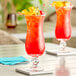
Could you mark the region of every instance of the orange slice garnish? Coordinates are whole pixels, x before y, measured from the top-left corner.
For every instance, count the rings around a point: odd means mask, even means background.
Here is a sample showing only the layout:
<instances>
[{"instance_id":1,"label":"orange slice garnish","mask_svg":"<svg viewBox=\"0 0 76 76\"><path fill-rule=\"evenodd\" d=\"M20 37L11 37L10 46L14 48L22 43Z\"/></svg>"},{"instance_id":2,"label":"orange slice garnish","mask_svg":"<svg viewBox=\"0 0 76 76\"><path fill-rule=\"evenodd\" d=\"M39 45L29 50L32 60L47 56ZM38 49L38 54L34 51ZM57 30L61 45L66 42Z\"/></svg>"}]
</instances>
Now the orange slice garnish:
<instances>
[{"instance_id":1,"label":"orange slice garnish","mask_svg":"<svg viewBox=\"0 0 76 76\"><path fill-rule=\"evenodd\" d=\"M26 9L24 9L21 13L21 14L26 15L39 15L40 13L40 11L38 7L34 8L36 7L29 7L29 11Z\"/></svg>"},{"instance_id":2,"label":"orange slice garnish","mask_svg":"<svg viewBox=\"0 0 76 76\"><path fill-rule=\"evenodd\" d=\"M52 4L52 6L55 6L60 7L64 6L64 3L61 1L54 1Z\"/></svg>"},{"instance_id":3,"label":"orange slice garnish","mask_svg":"<svg viewBox=\"0 0 76 76\"><path fill-rule=\"evenodd\" d=\"M64 1L64 6L70 6L71 3L68 1Z\"/></svg>"},{"instance_id":4,"label":"orange slice garnish","mask_svg":"<svg viewBox=\"0 0 76 76\"><path fill-rule=\"evenodd\" d=\"M70 6L71 3L68 1L54 1L52 4L52 6L61 7L66 6Z\"/></svg>"}]
</instances>

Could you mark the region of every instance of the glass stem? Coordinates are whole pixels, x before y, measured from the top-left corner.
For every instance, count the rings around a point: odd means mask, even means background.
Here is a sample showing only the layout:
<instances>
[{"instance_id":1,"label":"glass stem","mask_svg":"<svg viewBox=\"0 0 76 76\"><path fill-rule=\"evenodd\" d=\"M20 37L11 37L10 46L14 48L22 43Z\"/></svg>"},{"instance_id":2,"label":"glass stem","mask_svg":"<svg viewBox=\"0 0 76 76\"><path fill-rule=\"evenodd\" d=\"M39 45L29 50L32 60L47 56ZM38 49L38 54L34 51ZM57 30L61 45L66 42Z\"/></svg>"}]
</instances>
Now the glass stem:
<instances>
[{"instance_id":1,"label":"glass stem","mask_svg":"<svg viewBox=\"0 0 76 76\"><path fill-rule=\"evenodd\" d=\"M32 60L32 68L37 68L38 67L38 63L39 63L38 57L33 57Z\"/></svg>"},{"instance_id":2,"label":"glass stem","mask_svg":"<svg viewBox=\"0 0 76 76\"><path fill-rule=\"evenodd\" d=\"M60 49L61 51L65 51L66 44L66 40L62 40L64 39L60 40Z\"/></svg>"}]
</instances>

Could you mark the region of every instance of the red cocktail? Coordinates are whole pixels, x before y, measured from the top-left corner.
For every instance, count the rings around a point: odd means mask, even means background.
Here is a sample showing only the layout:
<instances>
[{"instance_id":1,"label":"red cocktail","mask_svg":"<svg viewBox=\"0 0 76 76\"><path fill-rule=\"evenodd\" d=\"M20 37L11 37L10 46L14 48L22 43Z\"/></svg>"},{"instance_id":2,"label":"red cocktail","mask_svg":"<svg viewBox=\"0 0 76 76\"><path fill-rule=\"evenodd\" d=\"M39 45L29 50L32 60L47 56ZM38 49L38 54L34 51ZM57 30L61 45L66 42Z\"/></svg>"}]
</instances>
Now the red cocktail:
<instances>
[{"instance_id":1,"label":"red cocktail","mask_svg":"<svg viewBox=\"0 0 76 76\"><path fill-rule=\"evenodd\" d=\"M56 1L54 2L53 3L54 7L55 5L56 10L57 20L56 24L55 33L56 39L57 39L61 41L60 44L61 48L62 46L61 50L65 50L64 49L66 45L66 40L69 40L71 37L71 30L70 17L72 6L72 4L70 2L66 1Z\"/></svg>"},{"instance_id":2,"label":"red cocktail","mask_svg":"<svg viewBox=\"0 0 76 76\"><path fill-rule=\"evenodd\" d=\"M55 34L57 39L70 39L71 35L71 30L70 17L71 10L71 6L67 7L56 7L57 20L56 25Z\"/></svg>"},{"instance_id":3,"label":"red cocktail","mask_svg":"<svg viewBox=\"0 0 76 76\"><path fill-rule=\"evenodd\" d=\"M27 23L27 32L25 44L26 51L28 55L35 57L41 56L44 52L45 50L45 45L43 33L43 25L44 17L46 16L42 15L36 16L37 15L33 15L31 16L25 16Z\"/></svg>"},{"instance_id":4,"label":"red cocktail","mask_svg":"<svg viewBox=\"0 0 76 76\"><path fill-rule=\"evenodd\" d=\"M31 72L35 72L33 73L37 72L36 73L42 70L43 69L37 66L39 62L38 57L42 55L44 53L45 49L45 43L43 33L43 24L45 15L41 10L40 11L38 7L30 7L28 12L25 8L20 14L24 14L25 16L25 17L27 24L27 32L25 44L25 51L26 51L28 55L32 56L32 64L34 65L30 66L32 67L27 70L25 71L29 73Z\"/></svg>"}]
</instances>

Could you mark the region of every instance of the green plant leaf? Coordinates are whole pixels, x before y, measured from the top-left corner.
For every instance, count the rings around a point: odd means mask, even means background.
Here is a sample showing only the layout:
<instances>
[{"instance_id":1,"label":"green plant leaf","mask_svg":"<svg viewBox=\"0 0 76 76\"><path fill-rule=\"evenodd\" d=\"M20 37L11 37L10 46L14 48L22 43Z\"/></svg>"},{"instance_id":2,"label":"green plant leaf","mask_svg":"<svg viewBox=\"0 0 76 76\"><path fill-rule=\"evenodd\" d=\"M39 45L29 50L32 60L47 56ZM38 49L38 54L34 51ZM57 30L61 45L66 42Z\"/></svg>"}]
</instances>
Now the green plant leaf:
<instances>
[{"instance_id":1,"label":"green plant leaf","mask_svg":"<svg viewBox=\"0 0 76 76\"><path fill-rule=\"evenodd\" d=\"M11 5L8 1L7 5L8 13L11 13Z\"/></svg>"},{"instance_id":2,"label":"green plant leaf","mask_svg":"<svg viewBox=\"0 0 76 76\"><path fill-rule=\"evenodd\" d=\"M31 6L33 6L32 1L34 0L13 0L13 2L16 7L17 12L20 11L24 10L22 9L27 9Z\"/></svg>"},{"instance_id":3,"label":"green plant leaf","mask_svg":"<svg viewBox=\"0 0 76 76\"><path fill-rule=\"evenodd\" d=\"M20 16L20 14L17 18L18 20L22 20L24 17L25 16Z\"/></svg>"},{"instance_id":4,"label":"green plant leaf","mask_svg":"<svg viewBox=\"0 0 76 76\"><path fill-rule=\"evenodd\" d=\"M43 0L39 0L40 5L42 5L43 4Z\"/></svg>"}]
</instances>

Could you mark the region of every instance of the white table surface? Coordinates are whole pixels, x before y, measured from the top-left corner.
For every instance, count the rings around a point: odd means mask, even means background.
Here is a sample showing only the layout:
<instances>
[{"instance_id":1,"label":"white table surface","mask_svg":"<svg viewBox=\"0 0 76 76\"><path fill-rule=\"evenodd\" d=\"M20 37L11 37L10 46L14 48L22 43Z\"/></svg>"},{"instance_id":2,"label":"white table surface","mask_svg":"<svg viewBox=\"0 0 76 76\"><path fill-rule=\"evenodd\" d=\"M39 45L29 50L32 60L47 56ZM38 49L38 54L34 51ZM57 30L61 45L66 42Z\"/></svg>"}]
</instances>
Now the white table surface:
<instances>
[{"instance_id":1,"label":"white table surface","mask_svg":"<svg viewBox=\"0 0 76 76\"><path fill-rule=\"evenodd\" d=\"M31 57L26 54L25 49L25 45L24 44L22 45L0 45L0 57L8 57L19 56L23 56L28 59L31 59ZM59 57L46 54L42 55L44 56L39 57L40 62L41 66L46 67L48 67L54 70L54 72L59 65ZM28 65L29 67L29 64L17 65L12 66L6 65L4 65L0 64L0 76L28 76L26 75L15 72L15 69L19 67L25 67L25 69ZM73 56L66 56L65 58L66 62L66 66L67 66L70 72L70 76L76 76L76 56L75 55ZM46 43L46 50L51 49L51 50L54 49L59 49L59 46L55 44ZM54 76L54 74L48 74L46 75L38 75L41 76ZM72 48L68 47L68 49L70 49L74 51L76 50L76 48Z\"/></svg>"}]
</instances>

